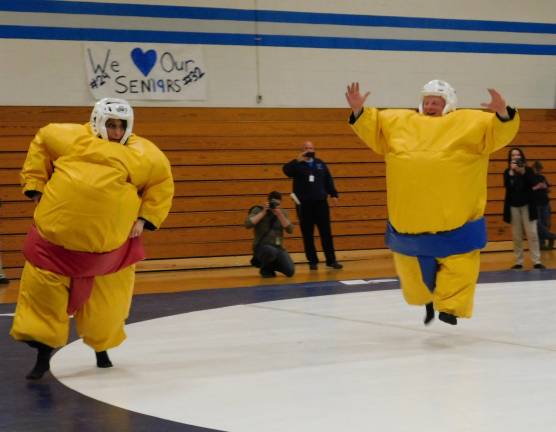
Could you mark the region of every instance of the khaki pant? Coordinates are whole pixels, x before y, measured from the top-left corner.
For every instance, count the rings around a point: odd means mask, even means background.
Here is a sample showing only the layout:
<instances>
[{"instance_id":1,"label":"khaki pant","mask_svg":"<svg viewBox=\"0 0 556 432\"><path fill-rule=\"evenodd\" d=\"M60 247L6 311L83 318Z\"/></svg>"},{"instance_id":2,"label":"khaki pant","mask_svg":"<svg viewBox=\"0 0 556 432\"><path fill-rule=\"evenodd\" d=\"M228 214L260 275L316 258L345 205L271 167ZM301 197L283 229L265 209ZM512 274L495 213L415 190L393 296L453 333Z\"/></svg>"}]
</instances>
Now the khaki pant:
<instances>
[{"instance_id":1,"label":"khaki pant","mask_svg":"<svg viewBox=\"0 0 556 432\"><path fill-rule=\"evenodd\" d=\"M523 265L524 261L523 244L524 230L527 237L531 259L534 264L540 264L541 262L539 242L538 238L537 223L536 219L530 222L528 206L523 206L521 207L510 207L511 211L511 217L512 233L514 253L516 257L516 264Z\"/></svg>"},{"instance_id":2,"label":"khaki pant","mask_svg":"<svg viewBox=\"0 0 556 432\"><path fill-rule=\"evenodd\" d=\"M19 295L13 324L10 334L14 339L23 341L34 340L55 348L63 346L67 343L70 319L66 312L68 303L70 278L40 269L26 262L21 278ZM133 265L111 274L96 277L91 295L85 304L74 316L78 333L85 343L98 352L112 348L122 343L125 338L124 325L129 313L135 277L135 266Z\"/></svg>"},{"instance_id":3,"label":"khaki pant","mask_svg":"<svg viewBox=\"0 0 556 432\"><path fill-rule=\"evenodd\" d=\"M480 269L480 251L476 250L471 252L437 259L439 267L436 277L436 287L432 293L422 280L421 269L417 258L396 253L393 254L396 268L401 284L403 294L407 304L418 305L424 305L433 301L436 311L449 313L461 318L471 318L473 310L474 292Z\"/></svg>"}]
</instances>

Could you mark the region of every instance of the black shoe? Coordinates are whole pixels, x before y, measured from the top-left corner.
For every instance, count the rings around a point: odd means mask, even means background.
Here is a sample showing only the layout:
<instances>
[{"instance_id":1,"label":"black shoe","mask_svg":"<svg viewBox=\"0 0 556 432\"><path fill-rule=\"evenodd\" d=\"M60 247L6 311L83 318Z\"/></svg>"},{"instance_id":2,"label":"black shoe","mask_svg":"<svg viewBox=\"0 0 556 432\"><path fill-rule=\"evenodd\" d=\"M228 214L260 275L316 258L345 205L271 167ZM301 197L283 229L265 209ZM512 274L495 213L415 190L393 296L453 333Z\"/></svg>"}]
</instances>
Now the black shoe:
<instances>
[{"instance_id":1,"label":"black shoe","mask_svg":"<svg viewBox=\"0 0 556 432\"><path fill-rule=\"evenodd\" d=\"M272 278L276 277L276 273L273 271L265 271L261 270L260 273L261 277L264 278Z\"/></svg>"},{"instance_id":2,"label":"black shoe","mask_svg":"<svg viewBox=\"0 0 556 432\"><path fill-rule=\"evenodd\" d=\"M36 363L33 369L26 375L26 379L31 380L37 380L41 379L46 372L49 371L50 367L49 361L53 351L51 347L36 341L25 341L28 345L36 349L37 349L37 356Z\"/></svg>"},{"instance_id":3,"label":"black shoe","mask_svg":"<svg viewBox=\"0 0 556 432\"><path fill-rule=\"evenodd\" d=\"M431 301L430 303L426 304L426 315L424 319L424 324L426 325L430 324L435 317L435 314L433 304Z\"/></svg>"},{"instance_id":4,"label":"black shoe","mask_svg":"<svg viewBox=\"0 0 556 432\"><path fill-rule=\"evenodd\" d=\"M547 268L541 263L538 263L538 264L533 265L534 269L538 269L543 270Z\"/></svg>"},{"instance_id":5,"label":"black shoe","mask_svg":"<svg viewBox=\"0 0 556 432\"><path fill-rule=\"evenodd\" d=\"M343 267L343 265L338 262L332 262L334 263L327 264L327 267L335 269L342 269Z\"/></svg>"},{"instance_id":6,"label":"black shoe","mask_svg":"<svg viewBox=\"0 0 556 432\"><path fill-rule=\"evenodd\" d=\"M100 352L95 352L97 363L97 367L102 368L108 368L113 367L113 365L108 356L107 351L104 351Z\"/></svg>"},{"instance_id":7,"label":"black shoe","mask_svg":"<svg viewBox=\"0 0 556 432\"><path fill-rule=\"evenodd\" d=\"M519 264L515 264L515 265L511 267L511 270L521 270L523 269L523 265Z\"/></svg>"},{"instance_id":8,"label":"black shoe","mask_svg":"<svg viewBox=\"0 0 556 432\"><path fill-rule=\"evenodd\" d=\"M318 270L318 264L316 263L309 263L309 266L310 270Z\"/></svg>"},{"instance_id":9,"label":"black shoe","mask_svg":"<svg viewBox=\"0 0 556 432\"><path fill-rule=\"evenodd\" d=\"M4 276L0 276L0 284L9 284L9 279Z\"/></svg>"},{"instance_id":10,"label":"black shoe","mask_svg":"<svg viewBox=\"0 0 556 432\"><path fill-rule=\"evenodd\" d=\"M449 324L453 325L457 325L457 317L454 315L448 313L442 312L440 312L438 318L442 321Z\"/></svg>"}]
</instances>

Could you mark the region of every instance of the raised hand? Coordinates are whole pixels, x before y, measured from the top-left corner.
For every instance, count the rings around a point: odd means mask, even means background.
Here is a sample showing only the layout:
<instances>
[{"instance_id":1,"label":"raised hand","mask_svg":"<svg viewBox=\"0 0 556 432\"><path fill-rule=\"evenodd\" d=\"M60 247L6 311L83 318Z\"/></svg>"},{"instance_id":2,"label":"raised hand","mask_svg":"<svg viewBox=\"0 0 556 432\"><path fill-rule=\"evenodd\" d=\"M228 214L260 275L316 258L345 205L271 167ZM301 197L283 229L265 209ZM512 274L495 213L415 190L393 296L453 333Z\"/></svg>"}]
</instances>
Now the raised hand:
<instances>
[{"instance_id":1,"label":"raised hand","mask_svg":"<svg viewBox=\"0 0 556 432\"><path fill-rule=\"evenodd\" d=\"M502 96L494 89L487 89L491 97L491 101L488 103L481 103L482 107L491 111L498 113L501 117L505 118L509 117L506 107L507 107L506 102Z\"/></svg>"},{"instance_id":2,"label":"raised hand","mask_svg":"<svg viewBox=\"0 0 556 432\"><path fill-rule=\"evenodd\" d=\"M365 93L365 96L361 95L359 88L359 82L349 84L347 87L347 91L345 94L346 99L354 114L356 116L359 114L367 98L370 94L370 92Z\"/></svg>"}]
</instances>

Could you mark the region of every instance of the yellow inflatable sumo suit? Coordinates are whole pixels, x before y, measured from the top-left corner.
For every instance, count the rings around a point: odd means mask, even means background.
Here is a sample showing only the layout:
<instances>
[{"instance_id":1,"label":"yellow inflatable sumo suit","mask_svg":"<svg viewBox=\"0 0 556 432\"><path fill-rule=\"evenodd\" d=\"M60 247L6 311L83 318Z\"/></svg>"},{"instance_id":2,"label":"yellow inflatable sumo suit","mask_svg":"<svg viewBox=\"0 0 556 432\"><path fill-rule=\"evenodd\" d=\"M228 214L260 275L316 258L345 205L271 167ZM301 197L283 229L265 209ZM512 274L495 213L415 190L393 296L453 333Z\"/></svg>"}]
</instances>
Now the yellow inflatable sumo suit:
<instances>
[{"instance_id":1,"label":"yellow inflatable sumo suit","mask_svg":"<svg viewBox=\"0 0 556 432\"><path fill-rule=\"evenodd\" d=\"M117 112L111 113L118 104L127 102L115 99L99 101L103 110L90 124L50 124L40 130L32 141L21 174L24 192L29 196L42 193L34 214L34 222L40 236L49 242L71 251L98 253L108 252L116 249L126 242L136 221L142 218L147 229L157 229L166 217L171 206L174 188L170 165L163 153L152 142L131 133L132 115L125 117L127 122L126 134L120 143L107 141L104 121L108 118L122 118ZM61 347L68 341L69 317L67 313L69 277L39 268L27 261L22 274L18 302L11 334L16 340L35 341L53 348ZM95 277L91 297L75 314L77 330L84 342L98 352L117 346L125 339L124 324L130 308L134 283L135 266L131 265L114 273Z\"/></svg>"},{"instance_id":2,"label":"yellow inflatable sumo suit","mask_svg":"<svg viewBox=\"0 0 556 432\"><path fill-rule=\"evenodd\" d=\"M486 230L483 217L487 196L487 175L489 155L512 141L519 129L519 117L516 110L509 107L510 119L500 119L493 113L467 109L455 110L455 92L445 99L452 111L437 117L410 110L365 108L358 118L352 117L350 122L354 131L371 149L385 158L388 217L387 243L393 252L396 269L399 276L405 300L412 305L434 305L434 309L454 316L452 324L458 323L455 317L472 317L474 291L480 268L479 251L486 243ZM430 91L424 95L444 95L441 91Z\"/></svg>"}]
</instances>

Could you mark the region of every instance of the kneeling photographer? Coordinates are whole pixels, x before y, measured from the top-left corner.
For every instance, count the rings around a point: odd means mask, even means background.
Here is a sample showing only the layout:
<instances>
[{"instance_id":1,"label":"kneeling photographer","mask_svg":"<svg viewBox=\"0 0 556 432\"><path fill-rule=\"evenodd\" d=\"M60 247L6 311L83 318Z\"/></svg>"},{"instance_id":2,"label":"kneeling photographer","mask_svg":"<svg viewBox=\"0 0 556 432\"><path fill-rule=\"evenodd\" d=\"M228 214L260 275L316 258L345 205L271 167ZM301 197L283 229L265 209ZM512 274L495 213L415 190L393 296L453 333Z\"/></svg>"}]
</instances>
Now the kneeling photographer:
<instances>
[{"instance_id":1,"label":"kneeling photographer","mask_svg":"<svg viewBox=\"0 0 556 432\"><path fill-rule=\"evenodd\" d=\"M280 272L289 277L293 276L295 271L294 264L286 249L284 247L284 230L289 233L293 233L293 225L288 218L286 211L280 207L282 196L280 192L274 191L268 195L268 202L264 206L258 205L251 208L245 222L245 228L254 228L255 237L253 243L253 258L251 262L255 267L259 267L261 276L265 278L276 277L276 271Z\"/></svg>"}]
</instances>

